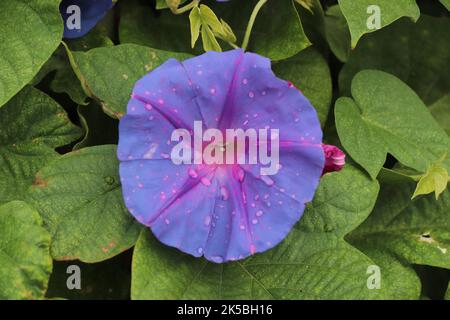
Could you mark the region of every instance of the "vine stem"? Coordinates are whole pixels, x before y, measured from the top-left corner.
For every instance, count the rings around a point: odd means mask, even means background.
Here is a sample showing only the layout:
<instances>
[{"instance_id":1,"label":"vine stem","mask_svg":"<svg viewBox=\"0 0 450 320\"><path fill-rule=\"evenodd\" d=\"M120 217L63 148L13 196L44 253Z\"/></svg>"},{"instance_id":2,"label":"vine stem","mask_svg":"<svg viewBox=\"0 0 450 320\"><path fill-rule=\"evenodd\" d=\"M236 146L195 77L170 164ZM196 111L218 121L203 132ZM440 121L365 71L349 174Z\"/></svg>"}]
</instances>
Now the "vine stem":
<instances>
[{"instance_id":1,"label":"vine stem","mask_svg":"<svg viewBox=\"0 0 450 320\"><path fill-rule=\"evenodd\" d=\"M189 11L195 7L197 7L200 2L200 0L193 0L192 2L180 8L178 8L171 11L175 14L182 14L188 11Z\"/></svg>"},{"instance_id":2,"label":"vine stem","mask_svg":"<svg viewBox=\"0 0 450 320\"><path fill-rule=\"evenodd\" d=\"M241 47L245 51L248 45L252 29L255 22L257 16L262 7L266 4L268 0L259 0L259 1L254 8L250 17L245 34L243 42Z\"/></svg>"}]
</instances>

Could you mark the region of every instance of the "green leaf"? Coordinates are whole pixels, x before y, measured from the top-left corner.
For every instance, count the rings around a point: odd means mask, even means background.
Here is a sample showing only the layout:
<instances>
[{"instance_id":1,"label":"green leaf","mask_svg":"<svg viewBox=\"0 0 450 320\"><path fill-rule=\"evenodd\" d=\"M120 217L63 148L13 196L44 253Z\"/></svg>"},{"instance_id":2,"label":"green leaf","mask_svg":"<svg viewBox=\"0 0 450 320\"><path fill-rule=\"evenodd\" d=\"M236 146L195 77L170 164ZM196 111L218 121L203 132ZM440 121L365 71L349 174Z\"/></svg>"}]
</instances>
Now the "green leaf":
<instances>
[{"instance_id":1,"label":"green leaf","mask_svg":"<svg viewBox=\"0 0 450 320\"><path fill-rule=\"evenodd\" d=\"M388 25L402 17L409 17L416 22L420 15L420 11L415 0L398 0L394 1L390 0L360 0L356 1L352 0L338 0L342 12L348 22L352 40L351 41L352 47L354 48L361 37L365 34L378 30L378 27L381 28ZM372 17L379 14L379 26L373 25Z\"/></svg>"},{"instance_id":2,"label":"green leaf","mask_svg":"<svg viewBox=\"0 0 450 320\"><path fill-rule=\"evenodd\" d=\"M49 248L51 239L48 233L42 226L42 220L37 212L24 202L18 201L13 201L0 206L0 299L38 299L43 298L46 290L49 277L52 270L52 260L49 252Z\"/></svg>"},{"instance_id":3,"label":"green leaf","mask_svg":"<svg viewBox=\"0 0 450 320\"><path fill-rule=\"evenodd\" d=\"M62 20L59 11L59 1L49 0L18 0L14 1L0 1L0 21L2 21L2 29L0 33L0 107L3 105L32 80L42 66L48 59L59 44L62 36L63 28Z\"/></svg>"},{"instance_id":4,"label":"green leaf","mask_svg":"<svg viewBox=\"0 0 450 320\"><path fill-rule=\"evenodd\" d=\"M273 69L277 76L290 81L305 94L317 111L322 125L324 125L329 112L332 96L332 84L330 71L327 62L315 48L308 48L290 59L284 60L274 64Z\"/></svg>"},{"instance_id":5,"label":"green leaf","mask_svg":"<svg viewBox=\"0 0 450 320\"><path fill-rule=\"evenodd\" d=\"M156 13L152 10L151 1L127 0L126 5L121 5L121 11L119 31L119 38L121 43L132 43L162 50L174 52L201 53L200 47L195 50L191 50L191 38L188 15L187 14L179 15L174 15L168 10L157 11Z\"/></svg>"},{"instance_id":6,"label":"green leaf","mask_svg":"<svg viewBox=\"0 0 450 320\"><path fill-rule=\"evenodd\" d=\"M160 243L147 231L143 232L135 248L132 266L132 299L264 299L268 298L283 299L355 299L388 298L396 294L397 288L385 283L380 290L369 290L366 285L367 281L367 269L373 262L343 240L344 235L353 229L365 219L372 209L378 192L378 183L370 179L362 172L348 165L342 172L324 175L313 202L309 205L302 219L283 242L273 249L245 260L223 264L214 264L200 258L194 258Z\"/></svg>"},{"instance_id":7,"label":"green leaf","mask_svg":"<svg viewBox=\"0 0 450 320\"><path fill-rule=\"evenodd\" d=\"M199 6L200 12L200 16L203 23L209 25L211 28L213 32L220 32L222 28L222 25L220 21L217 17L215 13L207 6L203 4Z\"/></svg>"},{"instance_id":8,"label":"green leaf","mask_svg":"<svg viewBox=\"0 0 450 320\"><path fill-rule=\"evenodd\" d=\"M432 105L430 106L430 110L432 114L436 120L447 133L450 137L450 94L447 94L447 95L443 97Z\"/></svg>"},{"instance_id":9,"label":"green leaf","mask_svg":"<svg viewBox=\"0 0 450 320\"><path fill-rule=\"evenodd\" d=\"M336 57L342 62L346 62L350 54L351 48L351 39L349 30L347 22L340 9L340 5L334 5L327 10L325 14L325 32L327 40L331 50Z\"/></svg>"},{"instance_id":10,"label":"green leaf","mask_svg":"<svg viewBox=\"0 0 450 320\"><path fill-rule=\"evenodd\" d=\"M193 49L199 37L200 33L201 24L202 24L200 13L200 9L198 8L193 8L190 13L189 16L190 23L191 37L191 45Z\"/></svg>"},{"instance_id":11,"label":"green leaf","mask_svg":"<svg viewBox=\"0 0 450 320\"><path fill-rule=\"evenodd\" d=\"M450 0L440 0L440 1L446 8L446 9L450 11Z\"/></svg>"},{"instance_id":12,"label":"green leaf","mask_svg":"<svg viewBox=\"0 0 450 320\"><path fill-rule=\"evenodd\" d=\"M273 60L282 60L293 56L301 51L311 45L311 44L304 32L300 19L293 0L279 0L275 1L268 1L261 10L258 15L251 35L248 50L267 57ZM211 4L212 8L217 15L227 21L238 37L242 39L245 32L250 15L257 1L252 0L246 1L232 1L225 3Z\"/></svg>"},{"instance_id":13,"label":"green leaf","mask_svg":"<svg viewBox=\"0 0 450 320\"><path fill-rule=\"evenodd\" d=\"M78 259L85 262L97 262L113 257L134 245L140 230L140 226L127 211L123 202L118 172L118 161L116 157L116 147L112 145L100 146L85 148L67 154L50 163L36 174L36 180L41 182L30 188L27 197L32 205L39 210L47 228L52 236L51 255L57 260L71 260Z\"/></svg>"},{"instance_id":14,"label":"green leaf","mask_svg":"<svg viewBox=\"0 0 450 320\"><path fill-rule=\"evenodd\" d=\"M381 253L407 266L411 264L421 264L446 268L450 268L450 189L446 190L437 201L431 195L417 198L412 201L410 196L415 185L411 183L400 188L396 185L387 184L382 186L381 192L374 211L363 224L349 235L348 240L370 256L374 252Z\"/></svg>"},{"instance_id":15,"label":"green leaf","mask_svg":"<svg viewBox=\"0 0 450 320\"><path fill-rule=\"evenodd\" d=\"M72 52L75 66L76 72L81 82L85 84L91 97L100 101L105 112L112 117L119 118L124 114L135 82L147 73L151 71L170 58L182 60L190 56L186 54L167 52L131 44L125 44L107 48L96 48L86 52Z\"/></svg>"},{"instance_id":16,"label":"green leaf","mask_svg":"<svg viewBox=\"0 0 450 320\"><path fill-rule=\"evenodd\" d=\"M441 162L430 165L426 172L420 179L413 194L413 199L419 195L423 195L435 192L436 201L438 199L440 194L445 191L449 178L447 169L443 166Z\"/></svg>"},{"instance_id":17,"label":"green leaf","mask_svg":"<svg viewBox=\"0 0 450 320\"><path fill-rule=\"evenodd\" d=\"M0 204L14 200L23 200L27 189L33 184L40 184L35 179L35 173L49 161L58 157L55 148L70 143L81 135L80 129L72 124L64 110L48 96L36 89L26 87L3 107L0 112Z\"/></svg>"},{"instance_id":18,"label":"green leaf","mask_svg":"<svg viewBox=\"0 0 450 320\"><path fill-rule=\"evenodd\" d=\"M353 99L345 97L338 99L336 103L335 112L337 130L343 146L353 159L359 164L365 168L372 178L376 177L383 165L388 153L392 154L398 161L406 166L421 172L425 172L430 164L438 159L450 149L450 140L446 134L435 121L426 107L420 99L410 88L397 78L381 71L365 70L356 75L352 83L352 91Z\"/></svg>"},{"instance_id":19,"label":"green leaf","mask_svg":"<svg viewBox=\"0 0 450 320\"><path fill-rule=\"evenodd\" d=\"M222 50L214 34L208 25L203 24L201 30L202 39L203 47L205 51L214 51L221 52Z\"/></svg>"},{"instance_id":20,"label":"green leaf","mask_svg":"<svg viewBox=\"0 0 450 320\"><path fill-rule=\"evenodd\" d=\"M450 18L436 18L422 15L418 22L414 23L408 19L402 19L379 31L366 36L361 40L356 48L350 55L339 76L339 86L342 94L349 95L351 81L356 73L365 69L375 69L387 72L396 76L406 83L419 95L426 105L430 105L449 93L450 83L450 74L447 70L450 59L450 33L446 32L450 29Z\"/></svg>"}]
</instances>

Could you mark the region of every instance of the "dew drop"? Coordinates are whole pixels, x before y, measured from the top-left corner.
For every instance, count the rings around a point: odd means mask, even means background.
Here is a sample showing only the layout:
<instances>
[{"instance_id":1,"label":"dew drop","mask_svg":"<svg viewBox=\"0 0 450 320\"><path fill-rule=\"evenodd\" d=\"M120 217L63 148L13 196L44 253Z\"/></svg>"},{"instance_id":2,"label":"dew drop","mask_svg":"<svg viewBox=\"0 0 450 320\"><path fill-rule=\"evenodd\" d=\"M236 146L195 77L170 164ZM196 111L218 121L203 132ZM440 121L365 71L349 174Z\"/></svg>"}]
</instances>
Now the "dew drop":
<instances>
[{"instance_id":1,"label":"dew drop","mask_svg":"<svg viewBox=\"0 0 450 320\"><path fill-rule=\"evenodd\" d=\"M258 223L258 220L257 219L253 219L252 221L252 225L253 223L254 225Z\"/></svg>"},{"instance_id":2,"label":"dew drop","mask_svg":"<svg viewBox=\"0 0 450 320\"><path fill-rule=\"evenodd\" d=\"M109 185L110 185L114 184L115 180L113 177L109 176L108 176L104 178L104 181Z\"/></svg>"},{"instance_id":3,"label":"dew drop","mask_svg":"<svg viewBox=\"0 0 450 320\"><path fill-rule=\"evenodd\" d=\"M153 109L152 105L147 103L146 105L145 103L145 109L149 110L149 111Z\"/></svg>"},{"instance_id":4,"label":"dew drop","mask_svg":"<svg viewBox=\"0 0 450 320\"><path fill-rule=\"evenodd\" d=\"M256 216L259 217L261 217L263 215L263 211L261 210L260 210L256 212Z\"/></svg>"},{"instance_id":5,"label":"dew drop","mask_svg":"<svg viewBox=\"0 0 450 320\"><path fill-rule=\"evenodd\" d=\"M170 224L170 220L169 219L165 219L165 224L168 225Z\"/></svg>"},{"instance_id":6,"label":"dew drop","mask_svg":"<svg viewBox=\"0 0 450 320\"><path fill-rule=\"evenodd\" d=\"M215 257L211 257L212 261L216 262L217 263L221 263L223 262L223 258L220 256L213 256Z\"/></svg>"},{"instance_id":7,"label":"dew drop","mask_svg":"<svg viewBox=\"0 0 450 320\"><path fill-rule=\"evenodd\" d=\"M261 178L261 180L269 186L273 186L274 185L274 181L268 176L266 175L262 175Z\"/></svg>"},{"instance_id":8,"label":"dew drop","mask_svg":"<svg viewBox=\"0 0 450 320\"><path fill-rule=\"evenodd\" d=\"M188 172L189 176L193 178L197 178L198 176L197 172L192 168L190 168Z\"/></svg>"},{"instance_id":9,"label":"dew drop","mask_svg":"<svg viewBox=\"0 0 450 320\"><path fill-rule=\"evenodd\" d=\"M201 183L206 186L210 186L211 184L211 183L210 179L209 179L205 177L201 178Z\"/></svg>"},{"instance_id":10,"label":"dew drop","mask_svg":"<svg viewBox=\"0 0 450 320\"><path fill-rule=\"evenodd\" d=\"M238 175L238 179L241 183L244 180L245 176L245 171L243 169L239 168Z\"/></svg>"},{"instance_id":11,"label":"dew drop","mask_svg":"<svg viewBox=\"0 0 450 320\"><path fill-rule=\"evenodd\" d=\"M201 247L200 246L197 250L197 251L199 254L203 254L203 248Z\"/></svg>"},{"instance_id":12,"label":"dew drop","mask_svg":"<svg viewBox=\"0 0 450 320\"><path fill-rule=\"evenodd\" d=\"M220 189L221 194L222 198L222 200L227 201L229 198L229 193L227 188L223 186Z\"/></svg>"},{"instance_id":13,"label":"dew drop","mask_svg":"<svg viewBox=\"0 0 450 320\"><path fill-rule=\"evenodd\" d=\"M209 215L207 215L204 220L204 222L205 226L209 226L211 222L211 216Z\"/></svg>"}]
</instances>

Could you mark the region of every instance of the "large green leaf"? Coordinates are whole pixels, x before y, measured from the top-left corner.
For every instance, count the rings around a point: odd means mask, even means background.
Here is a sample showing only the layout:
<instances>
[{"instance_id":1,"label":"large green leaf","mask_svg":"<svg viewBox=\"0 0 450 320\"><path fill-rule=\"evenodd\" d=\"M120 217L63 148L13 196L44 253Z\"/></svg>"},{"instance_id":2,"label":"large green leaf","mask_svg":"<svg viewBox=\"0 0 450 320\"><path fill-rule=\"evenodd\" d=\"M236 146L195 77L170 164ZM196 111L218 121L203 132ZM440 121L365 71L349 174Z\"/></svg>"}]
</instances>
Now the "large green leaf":
<instances>
[{"instance_id":1,"label":"large green leaf","mask_svg":"<svg viewBox=\"0 0 450 320\"><path fill-rule=\"evenodd\" d=\"M422 264L446 268L450 268L450 190L448 189L442 194L439 200L435 200L432 195L424 196L411 200L411 194L414 188L413 184L399 186L394 184L387 184L382 186L382 190L376 206L373 212L361 226L350 234L348 240L370 256L375 252L395 260L404 265L415 264ZM386 270L386 274L391 271Z\"/></svg>"},{"instance_id":2,"label":"large green leaf","mask_svg":"<svg viewBox=\"0 0 450 320\"><path fill-rule=\"evenodd\" d=\"M324 125L327 118L331 102L332 94L332 84L330 71L327 63L318 51L312 48L308 48L292 58L274 64L273 69L277 76L290 81L305 94L317 111L322 125Z\"/></svg>"},{"instance_id":3,"label":"large green leaf","mask_svg":"<svg viewBox=\"0 0 450 320\"><path fill-rule=\"evenodd\" d=\"M113 117L120 118L124 113L134 85L137 80L170 58L174 58L180 60L186 59L189 55L185 54L168 52L132 44L125 44L107 48L96 48L86 52L71 52L74 67L79 78L90 95L101 102L104 110L107 114Z\"/></svg>"},{"instance_id":4,"label":"large green leaf","mask_svg":"<svg viewBox=\"0 0 450 320\"><path fill-rule=\"evenodd\" d=\"M335 111L337 130L343 146L353 159L366 169L373 178L375 178L385 162L387 153L391 154L404 165L424 173L431 164L447 154L450 149L450 141L444 130L438 125L427 108L416 94L399 79L385 72L372 70L365 70L356 75L352 83L352 91L353 99L344 97L337 100Z\"/></svg>"},{"instance_id":5,"label":"large green leaf","mask_svg":"<svg viewBox=\"0 0 450 320\"><path fill-rule=\"evenodd\" d=\"M223 264L214 264L200 258L194 258L160 243L147 231L143 232L135 248L132 267L132 299L263 299L267 298L284 299L358 299L385 298L418 296L418 288L412 290L398 280L393 286L388 282L383 284L380 290L370 290L367 286L367 268L375 263L343 240L343 236L360 224L368 215L372 209L378 193L378 183L353 167L348 166L342 172L324 175L314 200L308 207L302 219L283 242L273 249L240 262L234 262ZM393 268L393 278L403 278Z\"/></svg>"},{"instance_id":6,"label":"large green leaf","mask_svg":"<svg viewBox=\"0 0 450 320\"><path fill-rule=\"evenodd\" d=\"M98 262L112 257L133 246L138 236L140 230L139 226L128 212L123 202L118 172L118 161L116 157L116 147L112 145L85 148L69 153L50 163L36 174L36 180L40 182L30 188L27 197L32 205L39 210L52 237L51 253L56 260L72 260L77 259L87 262Z\"/></svg>"},{"instance_id":7,"label":"large green leaf","mask_svg":"<svg viewBox=\"0 0 450 320\"><path fill-rule=\"evenodd\" d=\"M28 83L32 80L35 75L57 47L61 39L63 30L63 26L59 11L59 1L53 0L17 0L13 1L0 1L0 20L2 23L2 29L0 33L0 105L1 107Z\"/></svg>"},{"instance_id":8,"label":"large green leaf","mask_svg":"<svg viewBox=\"0 0 450 320\"><path fill-rule=\"evenodd\" d=\"M420 17L420 11L415 0L357 0L338 0L341 9L348 22L352 40L351 41L352 47L355 47L359 39L365 34L371 32L378 30L376 29L368 29L373 27L368 25L371 15L375 14L376 11L369 10L375 6L379 8L380 28L390 24L398 19L402 17L410 17L415 21Z\"/></svg>"},{"instance_id":9,"label":"large green leaf","mask_svg":"<svg viewBox=\"0 0 450 320\"><path fill-rule=\"evenodd\" d=\"M0 111L0 204L13 200L22 200L29 186L41 183L35 177L35 173L48 162L58 156L55 148L70 143L81 135L81 129L72 125L65 112L58 104L49 97L36 89L27 87L6 104Z\"/></svg>"},{"instance_id":10,"label":"large green leaf","mask_svg":"<svg viewBox=\"0 0 450 320\"><path fill-rule=\"evenodd\" d=\"M52 260L49 252L49 248L51 239L48 233L42 226L42 220L37 212L24 202L18 201L13 201L0 206L0 299L36 299L43 298L46 290L49 277L52 270Z\"/></svg>"},{"instance_id":11,"label":"large green leaf","mask_svg":"<svg viewBox=\"0 0 450 320\"><path fill-rule=\"evenodd\" d=\"M344 66L339 76L339 84L341 92L347 95L349 94L351 81L355 74L364 69L376 69L391 73L405 82L417 93L426 104L430 105L449 93L450 83L450 74L448 70L448 63L450 59L450 19L446 18L436 18L422 15L418 22L414 23L407 19L402 19L376 33L370 34L363 38L349 57L348 61Z\"/></svg>"}]
</instances>

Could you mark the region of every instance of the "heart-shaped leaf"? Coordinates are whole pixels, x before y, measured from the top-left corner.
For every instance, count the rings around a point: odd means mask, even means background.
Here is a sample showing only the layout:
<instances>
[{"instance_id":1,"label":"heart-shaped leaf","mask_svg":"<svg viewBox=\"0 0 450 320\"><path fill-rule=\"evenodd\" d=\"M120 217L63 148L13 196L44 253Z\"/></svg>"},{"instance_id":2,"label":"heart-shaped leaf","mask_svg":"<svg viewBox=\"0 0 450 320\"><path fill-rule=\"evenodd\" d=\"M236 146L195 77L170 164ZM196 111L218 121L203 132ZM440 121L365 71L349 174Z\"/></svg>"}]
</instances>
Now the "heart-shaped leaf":
<instances>
[{"instance_id":1,"label":"heart-shaped leaf","mask_svg":"<svg viewBox=\"0 0 450 320\"><path fill-rule=\"evenodd\" d=\"M352 83L352 91L353 99L345 97L339 99L336 103L335 113L337 130L343 146L355 161L365 168L372 178L376 177L385 162L388 152L404 165L421 172L425 172L432 163L439 159L450 151L450 140L444 131L436 122L427 108L420 99L409 87L396 77L381 71L365 70L356 75Z\"/></svg>"}]
</instances>

